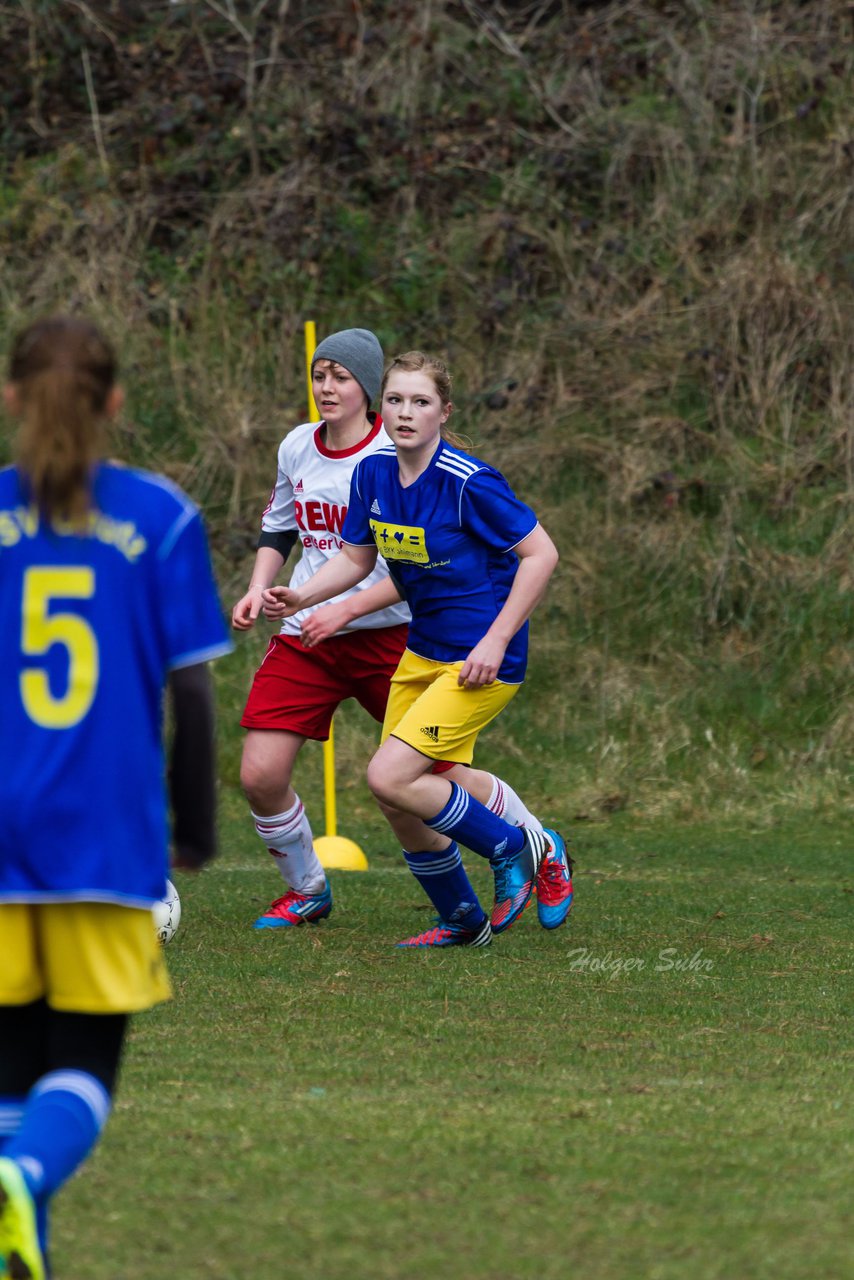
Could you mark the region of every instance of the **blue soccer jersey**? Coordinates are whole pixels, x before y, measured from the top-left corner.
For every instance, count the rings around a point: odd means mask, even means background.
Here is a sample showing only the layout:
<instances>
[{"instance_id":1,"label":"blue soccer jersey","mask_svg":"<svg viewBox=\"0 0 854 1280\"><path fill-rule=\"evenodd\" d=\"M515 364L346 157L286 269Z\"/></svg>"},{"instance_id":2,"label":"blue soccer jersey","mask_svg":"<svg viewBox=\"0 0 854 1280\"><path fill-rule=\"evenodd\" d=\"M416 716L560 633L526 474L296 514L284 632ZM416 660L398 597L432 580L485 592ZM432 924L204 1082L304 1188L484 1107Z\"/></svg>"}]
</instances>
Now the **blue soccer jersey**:
<instances>
[{"instance_id":1,"label":"blue soccer jersey","mask_svg":"<svg viewBox=\"0 0 854 1280\"><path fill-rule=\"evenodd\" d=\"M503 476L490 466L442 442L424 472L408 487L401 486L394 447L385 448L360 462L353 475L348 512L342 530L343 541L356 545L376 545L412 614L407 648L425 658L442 662L462 662L487 631L508 597L519 563L513 550L539 523L533 511L516 498ZM497 678L508 683L521 683L526 672L528 627L526 622L509 644Z\"/></svg>"},{"instance_id":2,"label":"blue soccer jersey","mask_svg":"<svg viewBox=\"0 0 854 1280\"><path fill-rule=\"evenodd\" d=\"M28 504L15 468L0 469L0 812L0 901L102 901L144 906L162 896L168 862L168 829L162 733L163 688L169 671L218 656L231 648L213 579L206 536L198 510L178 488L161 477L105 463L95 473L93 507L86 536L43 523Z\"/></svg>"}]
</instances>

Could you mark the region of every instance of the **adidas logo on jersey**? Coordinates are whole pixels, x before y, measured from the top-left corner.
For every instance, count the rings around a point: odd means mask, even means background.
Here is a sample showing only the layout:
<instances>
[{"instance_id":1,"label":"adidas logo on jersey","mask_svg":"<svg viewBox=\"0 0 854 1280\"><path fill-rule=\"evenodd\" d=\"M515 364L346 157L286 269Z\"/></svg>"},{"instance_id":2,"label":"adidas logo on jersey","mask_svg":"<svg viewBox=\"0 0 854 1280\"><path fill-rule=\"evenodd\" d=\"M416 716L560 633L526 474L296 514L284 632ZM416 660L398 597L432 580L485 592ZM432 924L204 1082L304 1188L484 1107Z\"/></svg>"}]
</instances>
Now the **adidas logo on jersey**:
<instances>
[{"instance_id":1,"label":"adidas logo on jersey","mask_svg":"<svg viewBox=\"0 0 854 1280\"><path fill-rule=\"evenodd\" d=\"M293 488L293 492L295 495L299 495L303 494L303 482L301 478L296 481Z\"/></svg>"},{"instance_id":2,"label":"adidas logo on jersey","mask_svg":"<svg viewBox=\"0 0 854 1280\"><path fill-rule=\"evenodd\" d=\"M438 744L439 738L439 725L431 726L421 727L420 732L430 739L433 743Z\"/></svg>"},{"instance_id":3,"label":"adidas logo on jersey","mask_svg":"<svg viewBox=\"0 0 854 1280\"><path fill-rule=\"evenodd\" d=\"M376 497L373 501L370 509L372 514L381 515L381 511L380 506Z\"/></svg>"}]
</instances>

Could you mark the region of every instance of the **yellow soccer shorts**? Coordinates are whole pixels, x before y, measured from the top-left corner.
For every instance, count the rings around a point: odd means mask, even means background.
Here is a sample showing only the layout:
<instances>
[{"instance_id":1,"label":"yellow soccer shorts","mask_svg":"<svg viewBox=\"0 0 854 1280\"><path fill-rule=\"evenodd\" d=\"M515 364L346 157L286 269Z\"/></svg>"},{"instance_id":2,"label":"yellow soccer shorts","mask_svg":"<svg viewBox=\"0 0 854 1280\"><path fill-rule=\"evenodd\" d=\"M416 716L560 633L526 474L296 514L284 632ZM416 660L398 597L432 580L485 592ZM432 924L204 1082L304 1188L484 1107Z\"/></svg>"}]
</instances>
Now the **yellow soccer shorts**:
<instances>
[{"instance_id":1,"label":"yellow soccer shorts","mask_svg":"<svg viewBox=\"0 0 854 1280\"><path fill-rule=\"evenodd\" d=\"M23 1005L45 997L49 1006L60 1011L87 1013L134 1013L170 998L171 990L161 949L149 910L107 903L67 902L59 903L0 903L0 1004Z\"/></svg>"},{"instance_id":2,"label":"yellow soccer shorts","mask_svg":"<svg viewBox=\"0 0 854 1280\"><path fill-rule=\"evenodd\" d=\"M477 688L460 687L457 679L463 663L441 663L421 657L406 649L392 680L382 732L382 741L393 735L432 759L471 765L477 736L513 698L521 686L498 681Z\"/></svg>"}]
</instances>

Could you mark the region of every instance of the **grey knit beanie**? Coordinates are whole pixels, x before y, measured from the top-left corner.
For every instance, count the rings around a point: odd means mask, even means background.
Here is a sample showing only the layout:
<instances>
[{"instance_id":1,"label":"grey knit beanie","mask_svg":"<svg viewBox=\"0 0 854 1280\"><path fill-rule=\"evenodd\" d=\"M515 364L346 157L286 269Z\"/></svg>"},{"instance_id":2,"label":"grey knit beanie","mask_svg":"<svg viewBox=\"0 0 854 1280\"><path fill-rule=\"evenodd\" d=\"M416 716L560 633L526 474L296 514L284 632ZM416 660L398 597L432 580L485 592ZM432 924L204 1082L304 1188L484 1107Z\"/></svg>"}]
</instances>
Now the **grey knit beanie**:
<instances>
[{"instance_id":1,"label":"grey knit beanie","mask_svg":"<svg viewBox=\"0 0 854 1280\"><path fill-rule=\"evenodd\" d=\"M333 361L347 369L357 380L366 394L369 405L375 400L380 390L384 367L384 355L377 337L370 331L360 328L351 328L333 334L325 338L316 348L312 356L311 369L313 373L316 362L321 359Z\"/></svg>"}]
</instances>

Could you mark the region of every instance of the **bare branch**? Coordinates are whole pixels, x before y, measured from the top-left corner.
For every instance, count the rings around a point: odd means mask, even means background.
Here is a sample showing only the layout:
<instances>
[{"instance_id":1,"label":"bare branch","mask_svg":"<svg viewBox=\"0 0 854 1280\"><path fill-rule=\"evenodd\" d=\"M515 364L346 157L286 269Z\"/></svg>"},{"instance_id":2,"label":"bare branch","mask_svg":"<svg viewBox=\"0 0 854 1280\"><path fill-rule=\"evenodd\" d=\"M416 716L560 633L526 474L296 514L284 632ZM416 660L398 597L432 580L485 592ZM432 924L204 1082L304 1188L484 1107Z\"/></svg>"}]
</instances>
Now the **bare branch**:
<instances>
[{"instance_id":1,"label":"bare branch","mask_svg":"<svg viewBox=\"0 0 854 1280\"><path fill-rule=\"evenodd\" d=\"M110 176L110 166L103 140L100 119L92 74L88 48L84 46L82 52L82 58L87 94L89 101L94 136L102 170L106 177Z\"/></svg>"},{"instance_id":2,"label":"bare branch","mask_svg":"<svg viewBox=\"0 0 854 1280\"><path fill-rule=\"evenodd\" d=\"M478 5L469 0L462 0L463 6L494 46L518 63L526 78L530 89L539 104L553 122L558 128L576 141L580 141L582 136L560 113L552 102L545 86L533 72L527 59L512 38Z\"/></svg>"}]
</instances>

